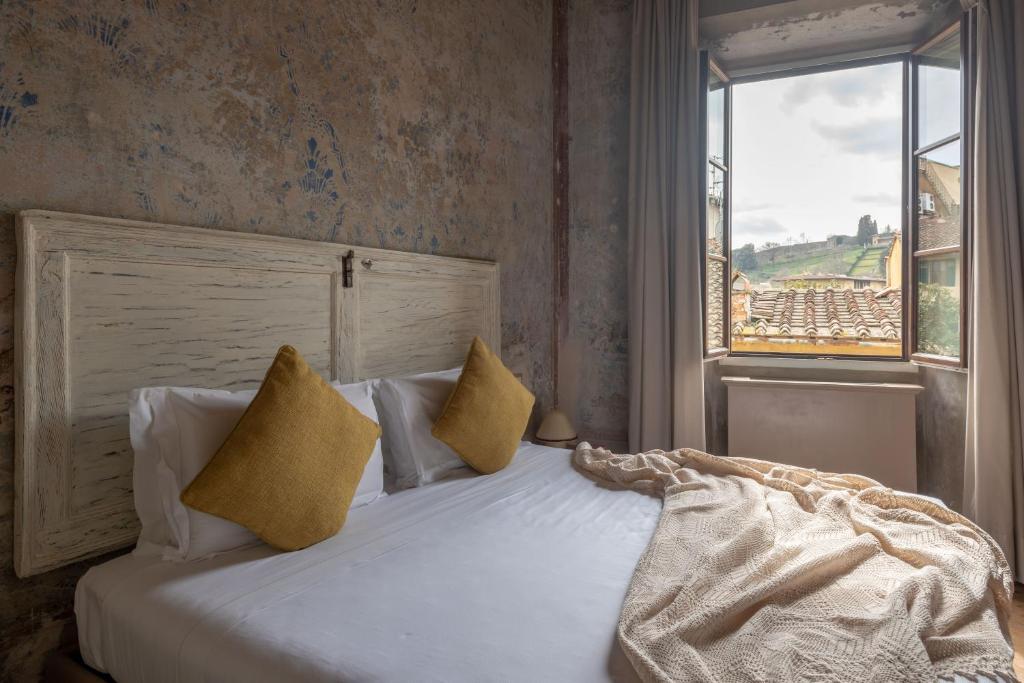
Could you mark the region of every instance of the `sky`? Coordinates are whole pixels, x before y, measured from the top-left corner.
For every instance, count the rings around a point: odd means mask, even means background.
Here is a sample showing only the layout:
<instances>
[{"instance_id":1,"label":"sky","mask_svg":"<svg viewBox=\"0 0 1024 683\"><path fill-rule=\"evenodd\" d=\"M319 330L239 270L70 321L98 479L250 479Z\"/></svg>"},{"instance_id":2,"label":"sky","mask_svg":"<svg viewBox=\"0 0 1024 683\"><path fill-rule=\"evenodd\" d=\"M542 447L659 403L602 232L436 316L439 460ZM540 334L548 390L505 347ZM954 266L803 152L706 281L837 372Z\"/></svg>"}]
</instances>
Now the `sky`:
<instances>
[{"instance_id":1,"label":"sky","mask_svg":"<svg viewBox=\"0 0 1024 683\"><path fill-rule=\"evenodd\" d=\"M880 233L888 225L900 230L902 105L902 64L894 63L733 85L732 216L732 248L752 243L759 248L766 242L817 241L833 234L856 234L859 217L869 213L877 222ZM937 73L937 82L922 97L942 102L956 74L942 69L953 78ZM931 129L945 130L950 127L946 110L955 114L957 107L930 106Z\"/></svg>"}]
</instances>

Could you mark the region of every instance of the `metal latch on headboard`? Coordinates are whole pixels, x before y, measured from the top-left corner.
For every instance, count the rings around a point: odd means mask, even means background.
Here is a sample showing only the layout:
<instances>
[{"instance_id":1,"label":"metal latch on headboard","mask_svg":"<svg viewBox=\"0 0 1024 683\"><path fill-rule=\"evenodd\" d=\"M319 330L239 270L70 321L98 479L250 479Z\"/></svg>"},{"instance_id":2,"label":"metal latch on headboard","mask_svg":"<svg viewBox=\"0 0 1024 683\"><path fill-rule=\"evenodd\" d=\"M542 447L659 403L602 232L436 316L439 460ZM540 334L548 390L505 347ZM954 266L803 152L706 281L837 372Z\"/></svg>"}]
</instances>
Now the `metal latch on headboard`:
<instances>
[{"instance_id":1,"label":"metal latch on headboard","mask_svg":"<svg viewBox=\"0 0 1024 683\"><path fill-rule=\"evenodd\" d=\"M342 276L342 284L343 288L349 288L353 287L353 271L354 251L350 249L342 258L343 265Z\"/></svg>"}]
</instances>

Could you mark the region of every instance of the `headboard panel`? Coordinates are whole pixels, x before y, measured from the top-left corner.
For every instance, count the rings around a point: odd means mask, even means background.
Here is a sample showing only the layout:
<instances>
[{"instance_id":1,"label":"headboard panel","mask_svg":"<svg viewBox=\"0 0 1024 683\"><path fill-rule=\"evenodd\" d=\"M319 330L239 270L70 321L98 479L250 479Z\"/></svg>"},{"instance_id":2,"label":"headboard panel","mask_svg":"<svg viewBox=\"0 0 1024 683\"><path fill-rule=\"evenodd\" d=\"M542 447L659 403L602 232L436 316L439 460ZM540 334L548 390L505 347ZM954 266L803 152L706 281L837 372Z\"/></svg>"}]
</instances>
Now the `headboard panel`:
<instances>
[{"instance_id":1,"label":"headboard panel","mask_svg":"<svg viewBox=\"0 0 1024 683\"><path fill-rule=\"evenodd\" d=\"M168 385L236 389L258 386L277 347L291 343L326 377L343 381L443 369L461 364L472 335L481 335L493 349L500 348L498 266L494 263L299 240L30 210L19 215L17 229L19 250L16 301L16 356L15 565L22 577L132 544L138 533L131 488L132 461L126 412L127 394L134 387ZM353 287L343 287L343 257L354 251Z\"/></svg>"}]
</instances>

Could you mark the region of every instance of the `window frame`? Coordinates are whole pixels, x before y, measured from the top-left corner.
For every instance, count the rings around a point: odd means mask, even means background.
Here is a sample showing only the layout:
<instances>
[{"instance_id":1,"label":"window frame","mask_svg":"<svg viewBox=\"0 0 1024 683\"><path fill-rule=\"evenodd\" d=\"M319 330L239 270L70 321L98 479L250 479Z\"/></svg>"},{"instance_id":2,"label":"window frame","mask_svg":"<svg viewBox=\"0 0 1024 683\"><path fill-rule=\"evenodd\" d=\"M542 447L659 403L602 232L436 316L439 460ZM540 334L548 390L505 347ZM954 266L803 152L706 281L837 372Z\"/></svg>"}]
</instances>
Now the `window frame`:
<instances>
[{"instance_id":1,"label":"window frame","mask_svg":"<svg viewBox=\"0 0 1024 683\"><path fill-rule=\"evenodd\" d=\"M905 149L907 136L907 113L906 102L908 86L906 76L908 54L896 54L848 60L829 64L791 68L759 74L752 74L729 79L727 89L729 93L727 100L731 106L731 88L735 85L791 77L838 71L882 64L902 63L904 70L902 84L903 114L903 128L901 142L901 150ZM726 317L727 324L726 333L728 349L727 355L718 349L707 350L705 331L705 359L711 359L725 355L750 358L777 358L803 360L840 360L906 362L908 354L906 323L907 296L905 290L902 296L904 313L901 322L901 355L827 354L806 354L765 351L736 351L732 349L731 318ZM728 259L726 271L726 307L731 315L731 249L725 253ZM728 214L725 224L728 234L726 242L731 246L731 181L727 185L727 202ZM731 108L727 107L727 161L731 162L730 142L732 124ZM903 166L901 189L901 201L906 202L907 192L905 177L908 163L905 153L902 160ZM901 233L906 236L906 213L901 211ZM907 266L906 249L904 249L902 268L904 279L906 283ZM702 212L701 230L706 232L706 223ZM703 213L707 199L705 194L701 203ZM706 108L706 96L702 103L702 110ZM707 238L702 231L702 246ZM701 92L708 91L705 84ZM701 280L703 285L706 290L706 281ZM706 193L706 178L703 186Z\"/></svg>"},{"instance_id":2,"label":"window frame","mask_svg":"<svg viewBox=\"0 0 1024 683\"><path fill-rule=\"evenodd\" d=\"M971 189L973 170L969 150L974 149L972 140L975 67L975 10L971 10L913 50L903 53L856 59L821 65L791 68L731 78L715 62L708 50L701 50L701 82L702 164L700 175L702 194L700 209L702 332L705 359L717 359L725 356L806 360L837 360L906 362L966 369L968 352L971 233ZM901 354L889 356L843 354L803 354L776 352L736 351L732 350L731 297L732 157L732 85L863 67L887 63L902 63L902 138L901 227L904 245L901 264L902 278ZM959 359L917 352L917 258L936 254L945 249L921 251L916 249L917 231L917 157L952 141L959 137L961 144L961 267L960 329L961 341ZM915 148L918 134L917 109L916 56L956 31L960 31L962 111L960 133L919 149ZM725 195L723 221L723 260L707 253L707 198L708 165L713 163L725 174ZM709 159L707 93L712 67L725 85L725 166ZM709 349L707 329L707 262L712 257L724 263L723 318L725 347Z\"/></svg>"},{"instance_id":3,"label":"window frame","mask_svg":"<svg viewBox=\"0 0 1024 683\"><path fill-rule=\"evenodd\" d=\"M910 161L906 180L910 193L906 206L905 222L909 225L906 254L910 288L905 294L908 327L909 359L915 363L966 370L969 351L972 212L973 158L970 152L973 148L973 112L975 75L975 10L961 14L960 18L925 41L907 56L910 97L906 117L911 127L905 157ZM919 193L918 160L924 155L958 141L960 150L960 209L961 233L959 246L918 249L919 223L918 197ZM960 254L959 353L957 357L934 354L918 351L919 265L920 260L953 253ZM919 70L921 54L959 32L961 106L959 132L919 146Z\"/></svg>"},{"instance_id":4,"label":"window frame","mask_svg":"<svg viewBox=\"0 0 1024 683\"><path fill-rule=\"evenodd\" d=\"M704 357L710 359L725 357L731 354L731 222L731 136L732 132L731 101L731 80L726 72L720 68L708 51L701 50L701 89L700 116L702 133L701 140L701 156L704 160L700 173L701 193L699 226L702 255L700 268L701 276L702 334ZM723 175L723 194L724 198L722 211L723 233L722 255L710 253L707 246L708 240L707 217L709 168L713 164ZM722 317L724 346L708 348L708 259L720 262L723 268ZM724 139L723 146L724 164L712 159L708 142L708 101L707 94L712 72L723 83L724 103L723 131Z\"/></svg>"}]
</instances>

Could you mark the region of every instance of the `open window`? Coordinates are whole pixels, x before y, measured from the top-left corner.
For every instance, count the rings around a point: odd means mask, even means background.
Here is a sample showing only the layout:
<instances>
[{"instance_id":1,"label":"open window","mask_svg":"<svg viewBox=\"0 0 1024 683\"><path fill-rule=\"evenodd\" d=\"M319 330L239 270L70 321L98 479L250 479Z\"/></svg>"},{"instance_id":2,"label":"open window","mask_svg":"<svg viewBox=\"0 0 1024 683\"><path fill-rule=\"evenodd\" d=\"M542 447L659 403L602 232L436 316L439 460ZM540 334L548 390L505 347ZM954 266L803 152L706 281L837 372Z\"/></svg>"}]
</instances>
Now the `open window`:
<instances>
[{"instance_id":1,"label":"open window","mask_svg":"<svg viewBox=\"0 0 1024 683\"><path fill-rule=\"evenodd\" d=\"M703 101L702 116L706 132L704 148L703 178L704 196L701 213L702 239L704 246L703 272L704 333L706 356L715 357L727 354L729 350L728 334L730 317L729 307L730 269L730 173L729 168L731 105L731 92L727 75L715 63L705 51L702 55L702 79L706 95Z\"/></svg>"},{"instance_id":2,"label":"open window","mask_svg":"<svg viewBox=\"0 0 1024 683\"><path fill-rule=\"evenodd\" d=\"M969 202L969 131L971 127L972 19L967 14L961 22L948 28L915 50L909 61L910 97L909 183L912 200L908 206L912 240L909 269L912 283L912 321L909 327L911 358L918 361L963 367L966 354L966 329L968 294Z\"/></svg>"},{"instance_id":3,"label":"open window","mask_svg":"<svg viewBox=\"0 0 1024 683\"><path fill-rule=\"evenodd\" d=\"M702 56L704 147L701 162L704 193L701 211L705 356L741 355L902 360L961 366L966 340L969 232L968 217L971 44L970 14L910 53L731 79L707 53Z\"/></svg>"}]
</instances>

